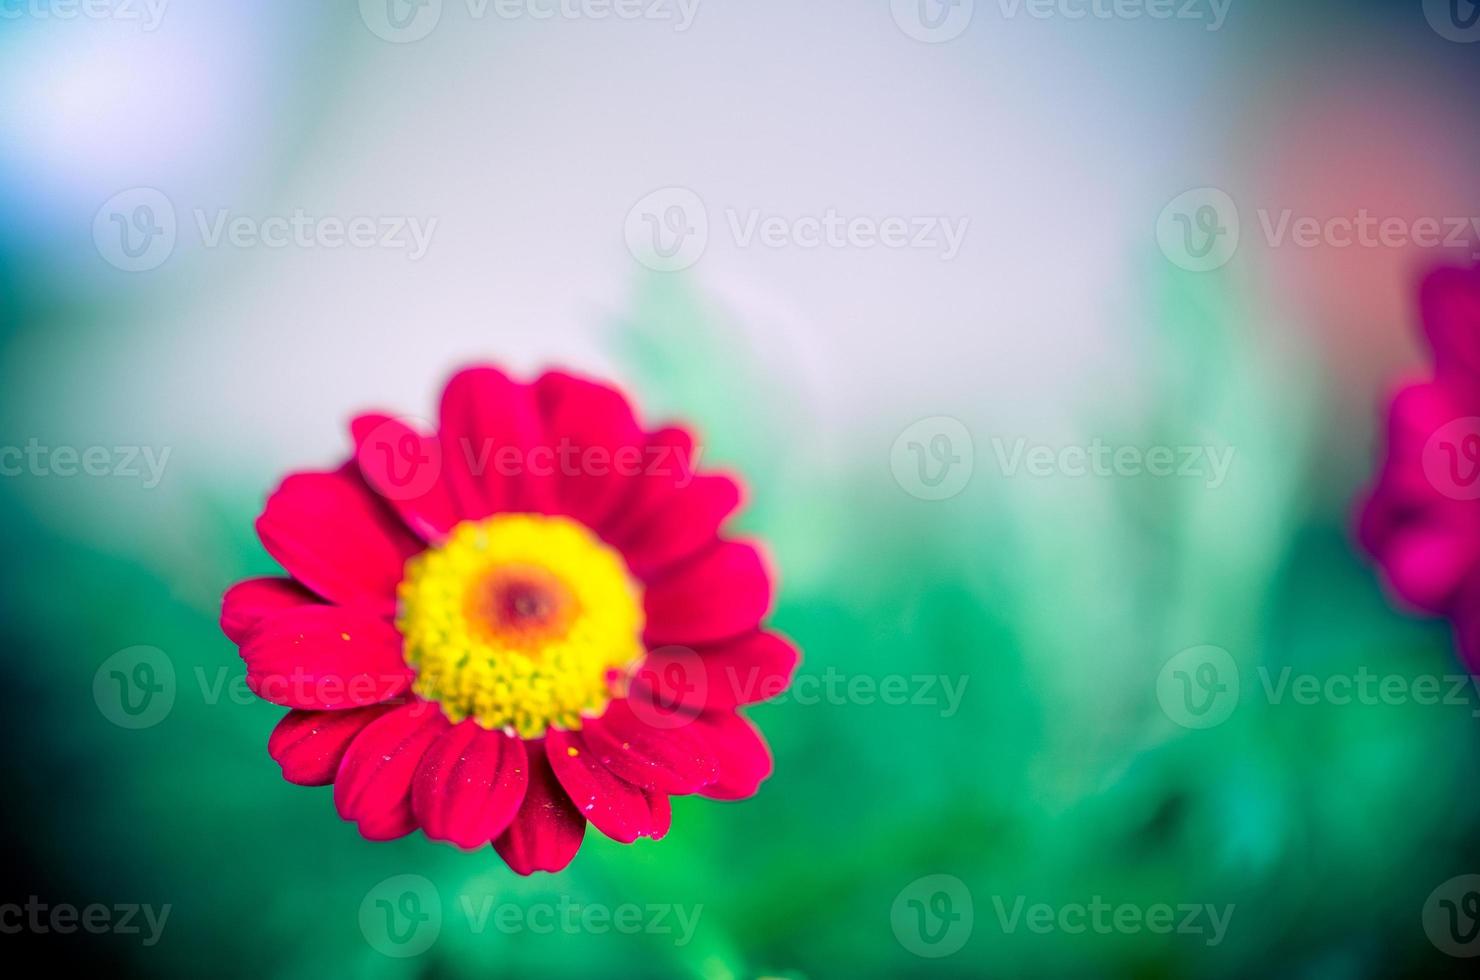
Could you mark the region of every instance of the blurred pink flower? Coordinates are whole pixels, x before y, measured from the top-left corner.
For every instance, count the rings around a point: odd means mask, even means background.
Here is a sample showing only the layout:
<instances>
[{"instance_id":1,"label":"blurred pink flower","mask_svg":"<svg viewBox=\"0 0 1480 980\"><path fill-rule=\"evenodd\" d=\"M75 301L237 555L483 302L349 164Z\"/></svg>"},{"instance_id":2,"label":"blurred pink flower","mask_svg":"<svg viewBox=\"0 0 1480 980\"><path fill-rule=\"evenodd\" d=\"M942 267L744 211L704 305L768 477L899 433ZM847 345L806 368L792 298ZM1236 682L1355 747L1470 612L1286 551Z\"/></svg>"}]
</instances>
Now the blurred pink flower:
<instances>
[{"instance_id":1,"label":"blurred pink flower","mask_svg":"<svg viewBox=\"0 0 1480 980\"><path fill-rule=\"evenodd\" d=\"M1429 275L1420 289L1424 333L1433 354L1433 376L1401 386L1390 403L1385 453L1373 487L1360 506L1358 534L1362 546L1376 559L1390 588L1403 603L1423 613L1447 617L1455 624L1461 652L1472 666L1480 667L1480 270L1443 269Z\"/></svg>"}]
</instances>

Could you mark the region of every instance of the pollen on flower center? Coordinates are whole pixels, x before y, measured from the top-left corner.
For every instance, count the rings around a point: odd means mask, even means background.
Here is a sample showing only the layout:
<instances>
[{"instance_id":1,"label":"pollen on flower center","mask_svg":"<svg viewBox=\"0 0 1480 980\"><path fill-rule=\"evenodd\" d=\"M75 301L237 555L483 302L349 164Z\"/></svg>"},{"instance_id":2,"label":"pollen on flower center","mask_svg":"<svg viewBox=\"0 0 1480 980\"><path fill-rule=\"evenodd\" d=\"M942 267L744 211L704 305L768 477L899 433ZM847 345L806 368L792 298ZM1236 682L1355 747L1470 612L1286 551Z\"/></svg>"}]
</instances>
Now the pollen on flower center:
<instances>
[{"instance_id":1,"label":"pollen on flower center","mask_svg":"<svg viewBox=\"0 0 1480 980\"><path fill-rule=\"evenodd\" d=\"M408 561L399 590L398 626L404 637L404 659L418 673L413 688L419 696L438 703L453 723L471 718L487 729L512 729L525 738L540 737L548 727L579 729L583 715L599 715L642 656L642 598L621 557L582 525L565 517L524 514L502 514L457 525L442 545L430 548Z\"/></svg>"},{"instance_id":2,"label":"pollen on flower center","mask_svg":"<svg viewBox=\"0 0 1480 980\"><path fill-rule=\"evenodd\" d=\"M577 607L570 589L548 570L538 566L509 565L491 568L481 581L472 582L468 590L466 613L473 629L493 641L533 648L558 640L567 634Z\"/></svg>"}]
</instances>

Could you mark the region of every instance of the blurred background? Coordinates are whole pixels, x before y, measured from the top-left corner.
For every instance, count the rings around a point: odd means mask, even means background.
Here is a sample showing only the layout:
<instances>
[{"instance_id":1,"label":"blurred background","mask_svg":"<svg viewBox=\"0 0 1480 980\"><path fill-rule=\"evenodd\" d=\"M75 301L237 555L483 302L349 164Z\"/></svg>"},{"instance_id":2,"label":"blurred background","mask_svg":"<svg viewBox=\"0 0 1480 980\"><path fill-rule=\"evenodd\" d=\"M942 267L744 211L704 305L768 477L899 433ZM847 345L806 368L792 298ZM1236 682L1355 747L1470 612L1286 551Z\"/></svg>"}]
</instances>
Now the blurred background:
<instances>
[{"instance_id":1,"label":"blurred background","mask_svg":"<svg viewBox=\"0 0 1480 980\"><path fill-rule=\"evenodd\" d=\"M586 977L1461 975L1480 947L1459 919L1480 870L1480 703L1443 626L1396 612L1350 538L1351 503L1367 479L1385 393L1422 366L1413 290L1424 269L1476 261L1480 9L1466 0L1290 3L1264 0L368 0L327 4L209 0L0 0L0 507L7 802L0 947L127 975ZM745 473L752 501L739 526L767 541L782 575L774 622L805 651L793 692L752 712L776 754L776 774L744 804L677 798L669 837L624 848L595 834L565 873L521 880L496 858L411 839L369 845L333 813L329 790L287 785L264 749L280 711L245 694L240 659L216 626L221 592L239 577L275 572L250 524L281 474L343 459L350 416L374 407L427 418L449 373L477 359L529 374L557 364L616 379L652 419L688 418L705 434L707 460ZM436 917L409 947L376 934L363 912L407 882ZM116 675L147 679L159 693L142 712L111 686ZM602 925L634 906L636 928Z\"/></svg>"}]
</instances>

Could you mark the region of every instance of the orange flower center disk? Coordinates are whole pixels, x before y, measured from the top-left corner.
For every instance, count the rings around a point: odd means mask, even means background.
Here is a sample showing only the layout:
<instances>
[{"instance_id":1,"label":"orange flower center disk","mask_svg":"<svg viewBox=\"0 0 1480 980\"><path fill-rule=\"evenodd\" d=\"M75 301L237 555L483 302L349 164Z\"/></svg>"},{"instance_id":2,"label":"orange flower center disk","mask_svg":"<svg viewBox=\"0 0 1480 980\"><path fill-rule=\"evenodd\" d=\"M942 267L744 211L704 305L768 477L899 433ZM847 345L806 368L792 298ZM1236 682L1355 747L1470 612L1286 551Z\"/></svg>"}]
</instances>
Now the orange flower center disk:
<instances>
[{"instance_id":1,"label":"orange flower center disk","mask_svg":"<svg viewBox=\"0 0 1480 980\"><path fill-rule=\"evenodd\" d=\"M538 738L550 727L579 729L582 717L597 717L624 687L644 651L640 639L644 623L640 590L620 556L580 523L563 517L526 514L503 514L457 525L440 546L432 547L409 560L399 590L398 626L403 634L405 661L418 672L413 691L438 704L453 723L471 718L486 729L508 729L526 738Z\"/></svg>"},{"instance_id":2,"label":"orange flower center disk","mask_svg":"<svg viewBox=\"0 0 1480 980\"><path fill-rule=\"evenodd\" d=\"M566 635L577 612L573 595L561 581L539 566L493 568L484 581L467 590L467 618L492 641L503 641L533 650L548 642L558 641Z\"/></svg>"}]
</instances>

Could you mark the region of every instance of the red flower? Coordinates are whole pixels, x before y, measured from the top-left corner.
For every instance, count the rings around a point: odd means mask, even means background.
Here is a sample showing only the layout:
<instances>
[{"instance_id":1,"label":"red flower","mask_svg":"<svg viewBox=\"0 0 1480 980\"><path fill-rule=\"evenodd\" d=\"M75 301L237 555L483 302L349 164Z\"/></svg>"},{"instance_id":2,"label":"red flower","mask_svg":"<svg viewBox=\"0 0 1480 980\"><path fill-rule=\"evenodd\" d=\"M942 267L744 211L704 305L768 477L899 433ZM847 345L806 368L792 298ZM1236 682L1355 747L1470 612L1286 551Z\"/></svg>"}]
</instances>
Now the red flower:
<instances>
[{"instance_id":1,"label":"red flower","mask_svg":"<svg viewBox=\"0 0 1480 980\"><path fill-rule=\"evenodd\" d=\"M1376 558L1390 587L1403 602L1420 611L1450 618L1456 627L1462 653L1473 666L1480 667L1480 270L1442 269L1427 277L1421 291L1423 325L1435 359L1433 377L1402 386L1391 401L1385 458L1359 517L1358 535L1363 546Z\"/></svg>"},{"instance_id":2,"label":"red flower","mask_svg":"<svg viewBox=\"0 0 1480 980\"><path fill-rule=\"evenodd\" d=\"M770 752L737 708L784 691L798 658L793 646L761 625L771 601L770 578L756 547L722 537L720 527L739 505L739 487L727 476L695 473L695 442L684 429L641 430L625 398L612 388L556 372L523 385L486 366L455 375L443 394L437 433L421 433L399 420L370 414L353 421L354 458L335 471L291 474L270 497L256 527L263 544L292 577L242 581L225 594L221 628L239 646L253 692L290 710L269 739L269 751L291 783L334 786L335 807L370 840L391 840L417 830L470 850L490 842L515 872L559 871L575 857L588 823L619 842L661 837L669 830L669 795L694 793L718 799L748 798L771 772Z\"/></svg>"}]
</instances>

